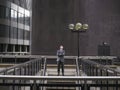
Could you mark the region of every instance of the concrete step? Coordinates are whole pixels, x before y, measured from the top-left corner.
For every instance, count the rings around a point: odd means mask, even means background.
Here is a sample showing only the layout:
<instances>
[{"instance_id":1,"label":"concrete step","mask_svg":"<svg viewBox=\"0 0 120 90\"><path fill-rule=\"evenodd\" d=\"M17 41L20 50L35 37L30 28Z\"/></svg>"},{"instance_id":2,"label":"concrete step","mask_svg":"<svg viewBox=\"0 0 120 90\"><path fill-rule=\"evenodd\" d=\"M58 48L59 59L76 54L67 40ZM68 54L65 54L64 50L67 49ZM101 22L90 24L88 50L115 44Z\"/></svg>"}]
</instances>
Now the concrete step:
<instances>
[{"instance_id":1,"label":"concrete step","mask_svg":"<svg viewBox=\"0 0 120 90\"><path fill-rule=\"evenodd\" d=\"M56 68L57 66L57 64L49 64L48 63L47 68ZM66 64L65 66L64 64L64 68L76 68L76 65L70 65Z\"/></svg>"},{"instance_id":2,"label":"concrete step","mask_svg":"<svg viewBox=\"0 0 120 90\"><path fill-rule=\"evenodd\" d=\"M46 88L46 90L76 90L76 88L74 87L50 87Z\"/></svg>"},{"instance_id":3,"label":"concrete step","mask_svg":"<svg viewBox=\"0 0 120 90\"><path fill-rule=\"evenodd\" d=\"M17 64L7 64L1 63L0 66L0 68L4 68L9 67L16 65Z\"/></svg>"},{"instance_id":4,"label":"concrete step","mask_svg":"<svg viewBox=\"0 0 120 90\"><path fill-rule=\"evenodd\" d=\"M76 69L64 69L64 75L67 76L75 76L76 74ZM51 68L47 69L47 75L50 76L57 76L57 68ZM60 71L60 75L63 75L61 73Z\"/></svg>"},{"instance_id":5,"label":"concrete step","mask_svg":"<svg viewBox=\"0 0 120 90\"><path fill-rule=\"evenodd\" d=\"M46 90L76 90L76 87L47 87Z\"/></svg>"},{"instance_id":6,"label":"concrete step","mask_svg":"<svg viewBox=\"0 0 120 90\"><path fill-rule=\"evenodd\" d=\"M67 80L48 80L47 83L50 84L57 84L58 86L56 87L47 87L47 89L45 90L76 90L76 87L65 87L59 86L59 85L63 84L62 85L64 86L65 84L69 85L67 84L75 84L76 82L75 81Z\"/></svg>"}]
</instances>

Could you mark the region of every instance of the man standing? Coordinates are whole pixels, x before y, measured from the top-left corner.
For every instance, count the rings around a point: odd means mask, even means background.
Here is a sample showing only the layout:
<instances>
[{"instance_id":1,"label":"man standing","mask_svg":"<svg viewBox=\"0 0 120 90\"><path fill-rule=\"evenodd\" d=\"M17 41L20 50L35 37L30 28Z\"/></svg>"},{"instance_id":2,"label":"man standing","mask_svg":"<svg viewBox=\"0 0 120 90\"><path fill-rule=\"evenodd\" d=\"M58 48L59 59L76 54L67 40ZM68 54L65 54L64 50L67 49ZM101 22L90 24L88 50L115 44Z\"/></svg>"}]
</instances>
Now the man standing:
<instances>
[{"instance_id":1,"label":"man standing","mask_svg":"<svg viewBox=\"0 0 120 90\"><path fill-rule=\"evenodd\" d=\"M58 69L58 77L60 74L60 67L62 70L62 74L64 77L64 60L65 50L63 50L63 46L61 45L59 50L57 50L57 57L58 55L57 59Z\"/></svg>"}]
</instances>

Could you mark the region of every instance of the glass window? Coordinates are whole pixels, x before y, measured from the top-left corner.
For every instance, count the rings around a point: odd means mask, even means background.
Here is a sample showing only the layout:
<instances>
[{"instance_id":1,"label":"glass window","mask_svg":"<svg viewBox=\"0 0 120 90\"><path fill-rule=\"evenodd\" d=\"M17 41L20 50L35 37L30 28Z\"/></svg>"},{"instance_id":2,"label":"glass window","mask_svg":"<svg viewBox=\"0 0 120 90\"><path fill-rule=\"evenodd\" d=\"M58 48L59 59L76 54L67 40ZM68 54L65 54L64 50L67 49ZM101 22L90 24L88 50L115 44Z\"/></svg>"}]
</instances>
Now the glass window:
<instances>
[{"instance_id":1,"label":"glass window","mask_svg":"<svg viewBox=\"0 0 120 90\"><path fill-rule=\"evenodd\" d=\"M30 40L30 31L24 31L24 39L26 40Z\"/></svg>"},{"instance_id":2,"label":"glass window","mask_svg":"<svg viewBox=\"0 0 120 90\"><path fill-rule=\"evenodd\" d=\"M15 10L11 9L11 20L14 21L14 15L15 17L14 12L14 11Z\"/></svg>"},{"instance_id":3,"label":"glass window","mask_svg":"<svg viewBox=\"0 0 120 90\"><path fill-rule=\"evenodd\" d=\"M17 22L17 11L14 11L14 16L15 14L14 18L14 21Z\"/></svg>"},{"instance_id":4,"label":"glass window","mask_svg":"<svg viewBox=\"0 0 120 90\"><path fill-rule=\"evenodd\" d=\"M0 23L0 37L9 37L9 26L5 25L1 25Z\"/></svg>"},{"instance_id":5,"label":"glass window","mask_svg":"<svg viewBox=\"0 0 120 90\"><path fill-rule=\"evenodd\" d=\"M18 5L19 5L19 1L21 0L14 0L14 3Z\"/></svg>"},{"instance_id":6,"label":"glass window","mask_svg":"<svg viewBox=\"0 0 120 90\"><path fill-rule=\"evenodd\" d=\"M10 30L10 38L14 38L14 27L11 27Z\"/></svg>"},{"instance_id":7,"label":"glass window","mask_svg":"<svg viewBox=\"0 0 120 90\"><path fill-rule=\"evenodd\" d=\"M17 32L18 32L16 27L11 27L10 32L10 38L18 39L17 38Z\"/></svg>"},{"instance_id":8,"label":"glass window","mask_svg":"<svg viewBox=\"0 0 120 90\"><path fill-rule=\"evenodd\" d=\"M18 13L18 22L24 24L24 14Z\"/></svg>"},{"instance_id":9,"label":"glass window","mask_svg":"<svg viewBox=\"0 0 120 90\"><path fill-rule=\"evenodd\" d=\"M30 12L27 10L25 10L25 25L31 26L30 25Z\"/></svg>"},{"instance_id":10,"label":"glass window","mask_svg":"<svg viewBox=\"0 0 120 90\"><path fill-rule=\"evenodd\" d=\"M1 6L0 7L0 18L5 18L5 7Z\"/></svg>"},{"instance_id":11,"label":"glass window","mask_svg":"<svg viewBox=\"0 0 120 90\"><path fill-rule=\"evenodd\" d=\"M22 31L22 29L18 29L18 39L24 39L23 29Z\"/></svg>"},{"instance_id":12,"label":"glass window","mask_svg":"<svg viewBox=\"0 0 120 90\"><path fill-rule=\"evenodd\" d=\"M16 11L12 9L11 10L11 20L17 22L17 11Z\"/></svg>"},{"instance_id":13,"label":"glass window","mask_svg":"<svg viewBox=\"0 0 120 90\"><path fill-rule=\"evenodd\" d=\"M5 46L7 45L3 44L0 44L0 52L5 52Z\"/></svg>"},{"instance_id":14,"label":"glass window","mask_svg":"<svg viewBox=\"0 0 120 90\"><path fill-rule=\"evenodd\" d=\"M22 7L26 6L25 5L25 0L20 0L19 5Z\"/></svg>"},{"instance_id":15,"label":"glass window","mask_svg":"<svg viewBox=\"0 0 120 90\"><path fill-rule=\"evenodd\" d=\"M17 39L18 31L18 30L15 26L14 28L14 38Z\"/></svg>"},{"instance_id":16,"label":"glass window","mask_svg":"<svg viewBox=\"0 0 120 90\"><path fill-rule=\"evenodd\" d=\"M5 15L6 19L9 19L10 17L10 8L6 8L6 12Z\"/></svg>"},{"instance_id":17,"label":"glass window","mask_svg":"<svg viewBox=\"0 0 120 90\"><path fill-rule=\"evenodd\" d=\"M26 15L25 18L25 25L31 26L30 25L30 17Z\"/></svg>"}]
</instances>

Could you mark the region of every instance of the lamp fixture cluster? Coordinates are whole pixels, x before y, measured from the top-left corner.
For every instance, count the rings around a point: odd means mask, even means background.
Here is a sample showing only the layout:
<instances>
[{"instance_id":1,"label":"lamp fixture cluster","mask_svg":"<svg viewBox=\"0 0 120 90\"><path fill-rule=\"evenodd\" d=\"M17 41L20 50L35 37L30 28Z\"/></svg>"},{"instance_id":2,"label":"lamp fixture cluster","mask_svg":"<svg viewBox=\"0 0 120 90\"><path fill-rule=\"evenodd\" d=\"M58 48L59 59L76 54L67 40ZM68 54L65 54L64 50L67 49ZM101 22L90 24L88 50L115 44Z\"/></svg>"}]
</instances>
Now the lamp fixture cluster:
<instances>
[{"instance_id":1,"label":"lamp fixture cluster","mask_svg":"<svg viewBox=\"0 0 120 90\"><path fill-rule=\"evenodd\" d=\"M89 24L84 24L77 22L79 23L74 24L76 25L72 24L69 24L69 29L75 31L85 31L89 28L88 25Z\"/></svg>"}]
</instances>

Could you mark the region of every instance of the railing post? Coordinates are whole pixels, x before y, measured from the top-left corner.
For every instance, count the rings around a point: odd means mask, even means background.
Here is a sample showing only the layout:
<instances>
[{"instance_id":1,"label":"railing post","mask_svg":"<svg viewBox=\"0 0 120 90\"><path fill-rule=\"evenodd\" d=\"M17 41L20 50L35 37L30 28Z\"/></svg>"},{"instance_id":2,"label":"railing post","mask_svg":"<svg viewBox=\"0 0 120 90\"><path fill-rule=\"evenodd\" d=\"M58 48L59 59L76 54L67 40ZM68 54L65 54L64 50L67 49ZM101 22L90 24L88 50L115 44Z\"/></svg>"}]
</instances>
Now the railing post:
<instances>
[{"instance_id":1,"label":"railing post","mask_svg":"<svg viewBox=\"0 0 120 90\"><path fill-rule=\"evenodd\" d=\"M35 79L33 82L33 90L37 90L37 84Z\"/></svg>"},{"instance_id":2,"label":"railing post","mask_svg":"<svg viewBox=\"0 0 120 90\"><path fill-rule=\"evenodd\" d=\"M3 60L1 55L0 60L1 60L0 63L2 63L2 59Z\"/></svg>"},{"instance_id":3,"label":"railing post","mask_svg":"<svg viewBox=\"0 0 120 90\"><path fill-rule=\"evenodd\" d=\"M88 90L87 85L87 80L84 80L84 90Z\"/></svg>"},{"instance_id":4,"label":"railing post","mask_svg":"<svg viewBox=\"0 0 120 90\"><path fill-rule=\"evenodd\" d=\"M17 58L15 54L15 60L14 58L15 62L13 63L17 64Z\"/></svg>"},{"instance_id":5,"label":"railing post","mask_svg":"<svg viewBox=\"0 0 120 90\"><path fill-rule=\"evenodd\" d=\"M33 85L32 83L30 86L30 90L34 90Z\"/></svg>"}]
</instances>

